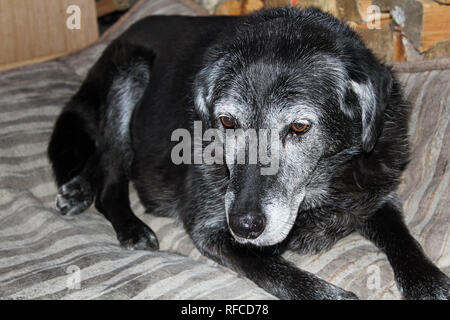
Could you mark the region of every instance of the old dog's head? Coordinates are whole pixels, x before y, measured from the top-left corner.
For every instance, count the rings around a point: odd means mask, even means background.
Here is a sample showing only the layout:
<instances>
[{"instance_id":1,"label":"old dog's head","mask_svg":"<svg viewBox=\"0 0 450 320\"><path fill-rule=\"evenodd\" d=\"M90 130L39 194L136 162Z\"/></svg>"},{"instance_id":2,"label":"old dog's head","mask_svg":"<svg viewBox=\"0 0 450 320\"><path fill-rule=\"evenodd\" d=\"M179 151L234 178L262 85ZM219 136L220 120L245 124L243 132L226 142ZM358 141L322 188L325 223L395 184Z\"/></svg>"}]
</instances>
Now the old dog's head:
<instances>
[{"instance_id":1,"label":"old dog's head","mask_svg":"<svg viewBox=\"0 0 450 320\"><path fill-rule=\"evenodd\" d=\"M262 246L268 246L280 243L286 238L293 226L304 201L321 201L313 198L318 191L310 188L311 181L326 173L322 169L327 162L341 155L371 153L383 127L383 115L387 99L390 94L392 80L390 71L378 62L357 36L348 26L329 15L315 9L301 10L285 9L263 11L248 17L247 23L236 30L231 30L207 52L202 70L197 76L195 83L195 108L206 126L220 130L235 129L268 129L277 133L279 148L270 151L279 153L278 170L273 174L261 175L261 164L227 164L229 179L225 200L225 207L229 229L238 242Z\"/></svg>"}]
</instances>

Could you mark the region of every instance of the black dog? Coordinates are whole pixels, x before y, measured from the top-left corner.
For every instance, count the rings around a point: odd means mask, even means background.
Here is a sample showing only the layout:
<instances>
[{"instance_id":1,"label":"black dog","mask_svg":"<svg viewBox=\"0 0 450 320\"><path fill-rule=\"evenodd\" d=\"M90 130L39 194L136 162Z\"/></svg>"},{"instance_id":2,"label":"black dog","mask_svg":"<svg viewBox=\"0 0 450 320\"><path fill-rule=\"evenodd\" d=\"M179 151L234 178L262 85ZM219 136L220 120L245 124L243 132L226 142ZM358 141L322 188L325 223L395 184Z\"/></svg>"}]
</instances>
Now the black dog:
<instances>
[{"instance_id":1,"label":"black dog","mask_svg":"<svg viewBox=\"0 0 450 320\"><path fill-rule=\"evenodd\" d=\"M284 299L352 299L356 296L288 263L280 255L286 248L302 253L314 253L330 248L336 241L356 230L385 252L393 268L399 288L406 299L449 299L450 281L425 255L402 221L402 208L395 191L408 159L407 122L409 107L402 99L399 85L389 69L380 63L347 25L316 9L282 8L262 11L247 17L210 17L154 16L138 22L109 46L89 73L81 88L65 107L57 121L49 147L49 153L58 186L57 207L65 216L81 213L95 201L95 206L112 224L122 245L134 249L158 249L158 242L154 232L133 214L128 197L130 180L134 183L143 204L149 213L178 217L200 251L208 257L246 276L270 293ZM270 144L267 136L258 136L259 160L252 163L248 157L236 162L237 154L251 145L251 132L271 132ZM245 140L226 148L226 156L219 143L238 141L243 131ZM214 161L207 163L205 150L212 144ZM198 141L192 143L185 135L202 136L198 153ZM231 140L227 138L230 131L236 134ZM263 153L269 161L263 162Z\"/></svg>"}]
</instances>

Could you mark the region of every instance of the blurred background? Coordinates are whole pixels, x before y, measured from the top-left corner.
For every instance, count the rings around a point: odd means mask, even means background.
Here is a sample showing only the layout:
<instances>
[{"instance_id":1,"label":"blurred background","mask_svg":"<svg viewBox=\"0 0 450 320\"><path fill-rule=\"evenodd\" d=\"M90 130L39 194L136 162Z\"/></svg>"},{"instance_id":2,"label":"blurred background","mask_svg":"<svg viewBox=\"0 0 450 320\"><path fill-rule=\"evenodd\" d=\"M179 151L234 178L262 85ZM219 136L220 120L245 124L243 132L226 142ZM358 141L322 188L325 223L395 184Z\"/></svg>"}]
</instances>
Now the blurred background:
<instances>
[{"instance_id":1,"label":"blurred background","mask_svg":"<svg viewBox=\"0 0 450 320\"><path fill-rule=\"evenodd\" d=\"M204 9L205 14L230 15L245 15L260 9L287 5L303 7L312 6L320 8L349 23L352 28L361 35L367 46L371 48L379 58L386 62L414 61L436 58L450 54L450 0L191 0ZM80 50L97 41L117 21L139 1L136 0L0 0L0 71L52 59ZM67 10L72 5L79 6L81 15L79 17L82 27L78 29L70 29L66 26L67 22L76 12Z\"/></svg>"}]
</instances>

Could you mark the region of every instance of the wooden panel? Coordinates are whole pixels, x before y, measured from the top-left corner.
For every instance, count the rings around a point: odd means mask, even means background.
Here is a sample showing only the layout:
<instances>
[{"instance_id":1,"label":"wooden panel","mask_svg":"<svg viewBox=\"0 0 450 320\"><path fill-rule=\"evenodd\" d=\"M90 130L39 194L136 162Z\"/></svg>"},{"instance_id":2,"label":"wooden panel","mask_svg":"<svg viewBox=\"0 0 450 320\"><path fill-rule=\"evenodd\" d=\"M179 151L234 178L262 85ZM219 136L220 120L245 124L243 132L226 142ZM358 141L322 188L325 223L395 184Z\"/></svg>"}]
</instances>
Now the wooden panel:
<instances>
[{"instance_id":1,"label":"wooden panel","mask_svg":"<svg viewBox=\"0 0 450 320\"><path fill-rule=\"evenodd\" d=\"M373 5L379 6L382 12L387 12L391 11L394 7L393 4L393 0L372 0Z\"/></svg>"},{"instance_id":2,"label":"wooden panel","mask_svg":"<svg viewBox=\"0 0 450 320\"><path fill-rule=\"evenodd\" d=\"M371 17L367 11L368 7L373 4L372 0L300 0L296 3L302 7L306 7L310 6L317 7L331 14L340 19L350 22L358 24L369 22ZM387 19L390 15L387 13L381 13L381 19Z\"/></svg>"},{"instance_id":3,"label":"wooden panel","mask_svg":"<svg viewBox=\"0 0 450 320\"><path fill-rule=\"evenodd\" d=\"M2 48L0 52L0 69L4 69L8 66L15 66L44 60L79 50L94 42L98 39L98 29L96 17L95 0L54 0L50 1L34 0L0 0L0 40ZM70 15L65 12L70 5L76 5L80 7L81 15L81 29L70 30L65 24Z\"/></svg>"},{"instance_id":4,"label":"wooden panel","mask_svg":"<svg viewBox=\"0 0 450 320\"><path fill-rule=\"evenodd\" d=\"M244 14L248 14L264 8L265 4L263 0L244 0L243 3L243 12Z\"/></svg>"},{"instance_id":5,"label":"wooden panel","mask_svg":"<svg viewBox=\"0 0 450 320\"><path fill-rule=\"evenodd\" d=\"M394 26L393 33L393 61L398 62L406 61L406 56L405 49L403 41L403 36L402 31L400 26Z\"/></svg>"},{"instance_id":6,"label":"wooden panel","mask_svg":"<svg viewBox=\"0 0 450 320\"><path fill-rule=\"evenodd\" d=\"M265 4L263 0L229 0L231 1L226 1L219 4L214 12L218 15L243 15L248 14L263 8Z\"/></svg>"},{"instance_id":7,"label":"wooden panel","mask_svg":"<svg viewBox=\"0 0 450 320\"><path fill-rule=\"evenodd\" d=\"M450 38L450 6L446 5L442 5L432 0L393 0L394 7L392 14L396 22L402 26L403 32L416 49L422 52L428 49L439 42Z\"/></svg>"},{"instance_id":8,"label":"wooden panel","mask_svg":"<svg viewBox=\"0 0 450 320\"><path fill-rule=\"evenodd\" d=\"M291 2L293 1L287 0L265 0L265 6L270 8L273 7L285 6L294 4L296 4Z\"/></svg>"},{"instance_id":9,"label":"wooden panel","mask_svg":"<svg viewBox=\"0 0 450 320\"><path fill-rule=\"evenodd\" d=\"M441 5L431 0L421 0L422 5L424 14L422 23L423 27L422 32L422 45L419 49L422 51L427 50L435 44L439 42L450 38L450 6L446 5Z\"/></svg>"},{"instance_id":10,"label":"wooden panel","mask_svg":"<svg viewBox=\"0 0 450 320\"><path fill-rule=\"evenodd\" d=\"M241 15L243 14L242 9L242 3L238 0L230 0L219 4L215 11L216 15Z\"/></svg>"},{"instance_id":11,"label":"wooden panel","mask_svg":"<svg viewBox=\"0 0 450 320\"><path fill-rule=\"evenodd\" d=\"M446 56L450 55L450 39L439 42L424 52L424 55L425 59L434 59L439 57Z\"/></svg>"},{"instance_id":12,"label":"wooden panel","mask_svg":"<svg viewBox=\"0 0 450 320\"><path fill-rule=\"evenodd\" d=\"M65 23L67 15L63 15L63 18L60 25L60 30L65 32L66 47L68 52L72 52L81 49L94 42L98 39L98 29L96 9L94 1L90 0L58 0L62 2L62 6L65 11L67 7L73 4L76 4L80 6L82 12L81 19L81 26L82 26L80 30L71 30L66 27Z\"/></svg>"},{"instance_id":13,"label":"wooden panel","mask_svg":"<svg viewBox=\"0 0 450 320\"><path fill-rule=\"evenodd\" d=\"M338 16L337 3L338 0L299 0L295 2L295 5L302 7L309 7L311 6L319 8L326 12L327 12L335 16Z\"/></svg>"},{"instance_id":14,"label":"wooden panel","mask_svg":"<svg viewBox=\"0 0 450 320\"><path fill-rule=\"evenodd\" d=\"M100 17L116 11L116 6L113 0L98 0L96 4L97 11L97 15Z\"/></svg>"},{"instance_id":15,"label":"wooden panel","mask_svg":"<svg viewBox=\"0 0 450 320\"><path fill-rule=\"evenodd\" d=\"M111 13L117 11L121 11L129 9L134 2L136 2L136 0L96 0L97 15L100 17Z\"/></svg>"},{"instance_id":16,"label":"wooden panel","mask_svg":"<svg viewBox=\"0 0 450 320\"><path fill-rule=\"evenodd\" d=\"M401 45L401 43L395 42L393 31L391 25L392 20L388 19L380 20L380 29L369 29L367 24L351 24L352 28L358 33L364 42L367 47L371 49L374 54L380 59L385 62L394 60L394 58L401 59L397 54L399 49L394 47L396 45ZM397 50L397 53L394 51Z\"/></svg>"}]
</instances>

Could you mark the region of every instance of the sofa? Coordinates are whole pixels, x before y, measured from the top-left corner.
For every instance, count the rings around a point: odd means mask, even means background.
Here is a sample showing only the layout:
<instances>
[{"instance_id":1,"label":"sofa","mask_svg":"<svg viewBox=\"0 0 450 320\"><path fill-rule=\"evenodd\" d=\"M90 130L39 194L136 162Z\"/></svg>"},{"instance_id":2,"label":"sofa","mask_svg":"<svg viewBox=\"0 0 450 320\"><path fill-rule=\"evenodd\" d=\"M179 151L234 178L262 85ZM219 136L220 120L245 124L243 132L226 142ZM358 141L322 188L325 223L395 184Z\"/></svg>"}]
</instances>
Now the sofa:
<instances>
[{"instance_id":1,"label":"sofa","mask_svg":"<svg viewBox=\"0 0 450 320\"><path fill-rule=\"evenodd\" d=\"M114 230L107 220L92 207L87 212L72 218L63 217L55 209L56 190L46 152L47 145L56 118L64 105L80 86L86 73L110 41L142 17L157 14L206 15L206 11L188 0L141 0L96 43L80 52L58 59L0 73L0 299L247 299L258 300L275 299L252 282L202 256L181 226L172 219L145 214L133 189L131 193L132 208L156 233L160 242L160 252L128 251L119 246ZM413 235L422 245L426 253L446 274L450 273L450 56L435 60L399 63L391 66L404 88L405 97L412 105L409 131L412 150L411 160L403 176L399 192L404 204L404 217ZM384 254L368 241L355 233L341 240L331 250L315 255L300 255L295 252L285 252L285 257L296 265L356 294L361 299L401 299L391 268Z\"/></svg>"}]
</instances>

